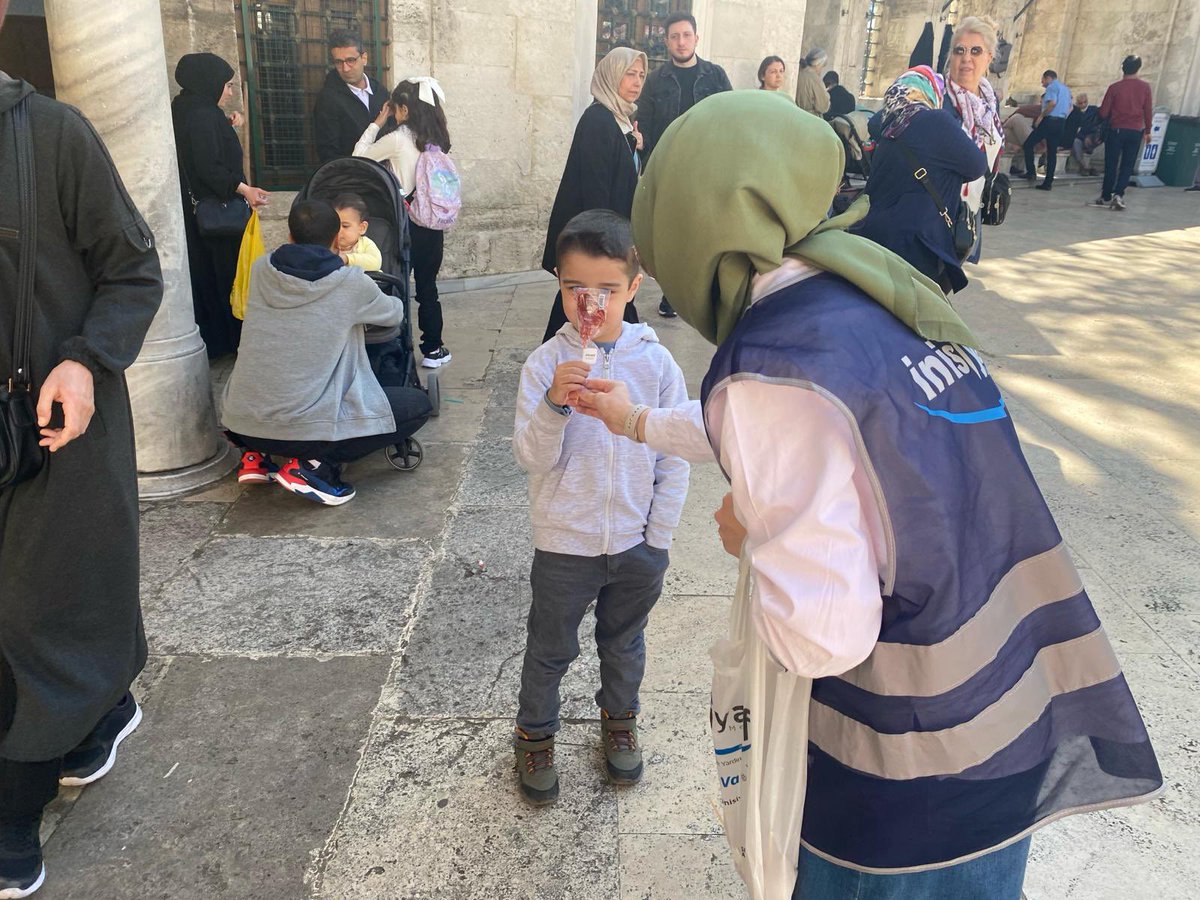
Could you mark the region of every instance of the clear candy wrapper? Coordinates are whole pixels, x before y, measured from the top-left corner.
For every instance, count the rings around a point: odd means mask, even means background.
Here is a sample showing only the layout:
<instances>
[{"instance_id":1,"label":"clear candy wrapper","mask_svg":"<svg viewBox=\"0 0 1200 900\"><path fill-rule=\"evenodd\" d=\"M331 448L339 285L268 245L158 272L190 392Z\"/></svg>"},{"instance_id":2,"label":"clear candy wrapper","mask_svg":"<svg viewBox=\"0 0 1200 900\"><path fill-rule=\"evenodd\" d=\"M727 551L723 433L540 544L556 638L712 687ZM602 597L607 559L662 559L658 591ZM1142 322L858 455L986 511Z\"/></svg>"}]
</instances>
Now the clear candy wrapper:
<instances>
[{"instance_id":1,"label":"clear candy wrapper","mask_svg":"<svg viewBox=\"0 0 1200 900\"><path fill-rule=\"evenodd\" d=\"M593 337L603 326L605 322L607 302L610 294L608 290L583 287L574 287L573 291L578 317L578 326L583 347L582 360L589 364L594 364L598 357L598 348L589 345Z\"/></svg>"}]
</instances>

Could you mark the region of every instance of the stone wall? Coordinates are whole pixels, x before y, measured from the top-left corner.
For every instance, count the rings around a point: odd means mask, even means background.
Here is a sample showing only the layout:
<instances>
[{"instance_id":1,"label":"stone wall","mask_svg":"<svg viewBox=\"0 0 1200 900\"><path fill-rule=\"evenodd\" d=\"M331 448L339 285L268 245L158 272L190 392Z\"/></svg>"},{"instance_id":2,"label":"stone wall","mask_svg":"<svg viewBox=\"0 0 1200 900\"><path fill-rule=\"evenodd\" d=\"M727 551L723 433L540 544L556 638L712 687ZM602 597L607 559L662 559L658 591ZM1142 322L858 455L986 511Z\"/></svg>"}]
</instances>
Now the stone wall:
<instances>
[{"instance_id":1,"label":"stone wall","mask_svg":"<svg viewBox=\"0 0 1200 900\"><path fill-rule=\"evenodd\" d=\"M448 235L443 275L463 276L531 270L540 263L548 217L573 133L577 67L586 64L589 76L593 59L576 60L575 37L581 11L568 0L392 0L393 68L396 78L432 72L446 90L449 126L464 187L464 208L457 228ZM595 28L594 6L587 27Z\"/></svg>"},{"instance_id":2,"label":"stone wall","mask_svg":"<svg viewBox=\"0 0 1200 900\"><path fill-rule=\"evenodd\" d=\"M762 59L768 55L778 55L786 61L785 89L794 94L797 62L803 52L806 10L810 4L805 0L700 0L693 4L701 39L699 53L724 67L735 89L758 89L757 72ZM812 0L815 5L823 0Z\"/></svg>"}]
</instances>

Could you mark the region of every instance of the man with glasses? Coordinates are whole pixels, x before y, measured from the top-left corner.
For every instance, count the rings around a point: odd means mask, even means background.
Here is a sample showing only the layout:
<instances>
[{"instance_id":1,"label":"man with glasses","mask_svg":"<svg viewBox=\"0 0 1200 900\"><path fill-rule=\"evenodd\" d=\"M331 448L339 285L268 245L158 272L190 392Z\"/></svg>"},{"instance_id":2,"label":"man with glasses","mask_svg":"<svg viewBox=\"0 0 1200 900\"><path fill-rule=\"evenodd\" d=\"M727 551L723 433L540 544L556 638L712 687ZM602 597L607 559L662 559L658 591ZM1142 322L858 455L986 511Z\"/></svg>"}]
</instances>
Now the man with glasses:
<instances>
[{"instance_id":1,"label":"man with glasses","mask_svg":"<svg viewBox=\"0 0 1200 900\"><path fill-rule=\"evenodd\" d=\"M313 126L318 158L323 163L332 159L351 155L355 145L367 127L376 118L387 99L387 90L364 71L369 61L360 37L348 31L336 31L329 36L329 49L332 67L317 98L313 114Z\"/></svg>"}]
</instances>

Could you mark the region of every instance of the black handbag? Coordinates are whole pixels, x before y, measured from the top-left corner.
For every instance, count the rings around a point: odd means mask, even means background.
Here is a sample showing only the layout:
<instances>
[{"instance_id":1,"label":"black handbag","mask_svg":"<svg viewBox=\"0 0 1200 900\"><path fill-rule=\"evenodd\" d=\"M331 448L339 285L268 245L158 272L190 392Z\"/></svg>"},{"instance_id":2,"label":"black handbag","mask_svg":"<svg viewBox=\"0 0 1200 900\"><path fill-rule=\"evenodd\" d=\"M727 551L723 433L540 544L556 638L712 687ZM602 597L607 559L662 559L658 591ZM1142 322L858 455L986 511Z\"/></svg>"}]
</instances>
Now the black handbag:
<instances>
[{"instance_id":1,"label":"black handbag","mask_svg":"<svg viewBox=\"0 0 1200 900\"><path fill-rule=\"evenodd\" d=\"M966 259L978 242L978 222L975 215L965 203L960 201L956 216L952 219L940 195L929 179L927 170L919 162L911 151L897 140L897 145L905 154L914 168L913 176L931 196L941 217L952 234L956 256L960 262Z\"/></svg>"},{"instance_id":2,"label":"black handbag","mask_svg":"<svg viewBox=\"0 0 1200 900\"><path fill-rule=\"evenodd\" d=\"M238 196L228 201L221 201L214 198L205 198L197 201L193 195L191 199L199 233L202 237L240 237L244 232L251 213L250 207L242 197Z\"/></svg>"},{"instance_id":3,"label":"black handbag","mask_svg":"<svg viewBox=\"0 0 1200 900\"><path fill-rule=\"evenodd\" d=\"M19 250L17 304L14 323L12 373L0 386L0 491L34 476L45 463L46 451L41 447L36 417L36 406L30 368L30 350L32 338L34 277L37 225L35 176L31 130L28 119L28 97L24 97L12 110L13 131L16 144L16 163L19 212Z\"/></svg>"},{"instance_id":4,"label":"black handbag","mask_svg":"<svg viewBox=\"0 0 1200 900\"><path fill-rule=\"evenodd\" d=\"M1008 175L1001 173L989 173L986 178L981 201L980 216L982 224L990 226L998 226L1004 223L1011 200L1011 184Z\"/></svg>"}]
</instances>

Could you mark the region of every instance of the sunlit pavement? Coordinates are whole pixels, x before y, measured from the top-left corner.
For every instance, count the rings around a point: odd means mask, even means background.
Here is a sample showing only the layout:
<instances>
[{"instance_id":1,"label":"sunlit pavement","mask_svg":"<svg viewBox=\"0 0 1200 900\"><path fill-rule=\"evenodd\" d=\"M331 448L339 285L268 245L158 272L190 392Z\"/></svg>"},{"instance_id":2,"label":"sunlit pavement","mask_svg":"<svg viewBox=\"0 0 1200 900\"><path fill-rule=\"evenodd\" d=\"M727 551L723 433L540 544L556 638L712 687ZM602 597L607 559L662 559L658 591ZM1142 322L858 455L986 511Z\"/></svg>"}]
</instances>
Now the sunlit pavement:
<instances>
[{"instance_id":1,"label":"sunlit pavement","mask_svg":"<svg viewBox=\"0 0 1200 900\"><path fill-rule=\"evenodd\" d=\"M599 670L589 650L564 683L565 729L560 739L561 801L534 811L517 799L509 743L523 646L530 544L525 482L510 453L513 405L520 362L541 336L554 287L544 282L446 295L447 339L455 360L443 370L444 414L421 431L425 461L415 473L394 472L380 453L346 471L359 496L347 506L323 509L269 486L240 487L231 479L190 498L143 507L143 597L152 658L137 688L147 714L108 778L83 792L63 795L48 818L46 898L297 898L733 898L742 896L712 811L712 766L706 731L708 646L721 632L733 583L732 562L720 553L710 515L725 490L715 466L697 467L664 596L650 624L642 723L648 763L643 785L617 790L603 778L593 694ZM1031 900L1193 898L1200 879L1200 737L1200 392L1200 286L1200 196L1173 189L1130 191L1128 212L1088 209L1096 185L1060 183L1051 194L1019 190L1007 224L985 230L984 260L957 304L977 334L1021 432L1029 461L1049 498L1147 719L1170 789L1161 800L1141 808L1071 818L1035 837L1026 891ZM637 303L683 365L694 397L711 349L678 320L661 320L652 286Z\"/></svg>"}]
</instances>

